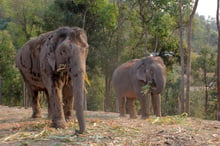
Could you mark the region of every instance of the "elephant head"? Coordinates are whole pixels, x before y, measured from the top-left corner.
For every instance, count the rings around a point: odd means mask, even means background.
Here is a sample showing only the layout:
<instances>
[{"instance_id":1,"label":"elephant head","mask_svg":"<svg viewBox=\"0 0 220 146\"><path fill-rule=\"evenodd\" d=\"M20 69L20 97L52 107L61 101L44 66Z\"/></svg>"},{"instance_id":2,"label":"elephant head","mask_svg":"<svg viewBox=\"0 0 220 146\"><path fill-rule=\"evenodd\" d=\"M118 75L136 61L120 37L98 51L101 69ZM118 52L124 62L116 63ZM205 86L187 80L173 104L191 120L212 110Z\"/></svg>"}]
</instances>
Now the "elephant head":
<instances>
[{"instance_id":1,"label":"elephant head","mask_svg":"<svg viewBox=\"0 0 220 146\"><path fill-rule=\"evenodd\" d=\"M145 84L145 85L147 84L151 86L151 91L153 94L157 94L161 93L163 89L165 86L166 81L165 76L165 66L161 58L159 57L152 57L150 56L139 60L136 64L135 67L136 72L136 76L137 80Z\"/></svg>"},{"instance_id":2,"label":"elephant head","mask_svg":"<svg viewBox=\"0 0 220 146\"><path fill-rule=\"evenodd\" d=\"M49 37L47 42L45 43L45 47L48 47L48 44L52 44L54 45L49 45L50 47L51 48L47 49L46 58L52 72L57 73L63 72L68 74L68 78L70 78L72 83L73 89L74 103L75 103L74 107L76 111L76 116L78 120L80 129L77 133L83 133L83 132L85 128L85 124L83 111L84 87L84 76L86 72L86 59L88 51L89 46L87 42L87 37L84 31L81 29L77 27L71 27L73 28L66 27L62 27L64 28L59 29L53 36Z\"/></svg>"}]
</instances>

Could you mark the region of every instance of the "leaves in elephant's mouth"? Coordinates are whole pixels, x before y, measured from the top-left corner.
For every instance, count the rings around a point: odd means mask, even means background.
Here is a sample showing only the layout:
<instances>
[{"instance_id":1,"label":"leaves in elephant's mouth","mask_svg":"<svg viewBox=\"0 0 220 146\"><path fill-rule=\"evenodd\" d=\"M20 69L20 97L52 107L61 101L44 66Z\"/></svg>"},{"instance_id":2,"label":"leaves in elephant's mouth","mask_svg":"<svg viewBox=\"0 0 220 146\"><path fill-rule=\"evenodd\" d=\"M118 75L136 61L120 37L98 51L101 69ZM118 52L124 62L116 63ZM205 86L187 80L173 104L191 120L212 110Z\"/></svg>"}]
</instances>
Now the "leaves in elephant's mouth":
<instances>
[{"instance_id":1,"label":"leaves in elephant's mouth","mask_svg":"<svg viewBox=\"0 0 220 146\"><path fill-rule=\"evenodd\" d=\"M147 84L146 85L142 87L141 92L142 93L144 94L148 94L151 88L151 85Z\"/></svg>"},{"instance_id":2,"label":"leaves in elephant's mouth","mask_svg":"<svg viewBox=\"0 0 220 146\"><path fill-rule=\"evenodd\" d=\"M66 70L67 69L67 65L65 64L59 64L59 65L56 71L58 72L62 72Z\"/></svg>"}]
</instances>

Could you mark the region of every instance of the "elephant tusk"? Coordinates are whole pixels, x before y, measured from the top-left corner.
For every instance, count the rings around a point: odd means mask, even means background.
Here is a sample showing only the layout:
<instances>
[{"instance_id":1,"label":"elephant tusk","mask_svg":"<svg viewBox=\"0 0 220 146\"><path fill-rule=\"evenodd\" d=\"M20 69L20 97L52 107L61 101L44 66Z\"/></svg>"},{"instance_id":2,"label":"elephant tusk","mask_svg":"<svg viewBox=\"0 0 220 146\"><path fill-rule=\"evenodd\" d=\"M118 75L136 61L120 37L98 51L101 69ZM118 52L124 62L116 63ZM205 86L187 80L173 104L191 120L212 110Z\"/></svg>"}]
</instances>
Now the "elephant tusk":
<instances>
[{"instance_id":1,"label":"elephant tusk","mask_svg":"<svg viewBox=\"0 0 220 146\"><path fill-rule=\"evenodd\" d=\"M88 91L85 86L84 89L85 94L88 94Z\"/></svg>"},{"instance_id":2,"label":"elephant tusk","mask_svg":"<svg viewBox=\"0 0 220 146\"><path fill-rule=\"evenodd\" d=\"M84 81L88 84L89 88L91 85L90 81L89 81L87 73L85 71L84 77ZM86 95L88 93L88 89L87 91L86 86L84 86L84 91Z\"/></svg>"},{"instance_id":3,"label":"elephant tusk","mask_svg":"<svg viewBox=\"0 0 220 146\"><path fill-rule=\"evenodd\" d=\"M84 78L85 82L89 85L87 86L91 86L91 84L88 78L88 76L86 72L84 75Z\"/></svg>"}]
</instances>

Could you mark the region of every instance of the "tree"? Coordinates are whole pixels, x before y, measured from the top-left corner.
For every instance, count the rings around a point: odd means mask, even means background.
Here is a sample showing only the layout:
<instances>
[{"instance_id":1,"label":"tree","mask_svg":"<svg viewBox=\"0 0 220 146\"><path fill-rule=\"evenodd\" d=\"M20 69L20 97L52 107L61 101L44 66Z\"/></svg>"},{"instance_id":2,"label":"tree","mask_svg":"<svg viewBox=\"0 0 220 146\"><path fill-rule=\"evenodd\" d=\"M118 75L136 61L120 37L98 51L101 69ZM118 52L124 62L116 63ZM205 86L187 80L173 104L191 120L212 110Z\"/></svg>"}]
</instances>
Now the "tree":
<instances>
[{"instance_id":1,"label":"tree","mask_svg":"<svg viewBox=\"0 0 220 146\"><path fill-rule=\"evenodd\" d=\"M209 46L204 46L201 50L197 57L196 57L192 63L192 66L194 70L193 75L194 73L194 80L200 80L195 84L199 85L199 87L200 89L203 85L205 92L203 98L202 98L204 102L204 108L205 114L209 114L208 110L209 100L209 89L210 87L213 83L213 77L208 74L215 74L215 67L214 67L216 60L216 51L211 49Z\"/></svg>"},{"instance_id":2,"label":"tree","mask_svg":"<svg viewBox=\"0 0 220 146\"><path fill-rule=\"evenodd\" d=\"M187 40L188 49L187 56L187 74L186 89L186 113L190 114L190 87L191 77L190 79L191 75L191 51L192 45L191 47L192 33L192 28L193 18L195 14L197 8L198 2L200 0L196 0L193 7L192 13L190 15L188 25Z\"/></svg>"},{"instance_id":3,"label":"tree","mask_svg":"<svg viewBox=\"0 0 220 146\"><path fill-rule=\"evenodd\" d=\"M6 30L2 30L4 31L0 31L0 77L2 77L2 93L3 103L7 105L21 105L21 99L22 91L20 90L22 85L21 84L20 76L18 70L16 70L14 62L14 58L16 51L12 42L11 37L8 31Z\"/></svg>"},{"instance_id":4,"label":"tree","mask_svg":"<svg viewBox=\"0 0 220 146\"><path fill-rule=\"evenodd\" d=\"M150 26L148 26L150 22L153 18L154 16L154 12L155 14L153 7L153 1L151 0L147 1L143 0L138 0L139 12L140 18L142 22L142 26L144 31L145 39L145 50L144 48L145 57L148 53L148 51L149 51L147 46L148 46L149 33L148 28Z\"/></svg>"},{"instance_id":5,"label":"tree","mask_svg":"<svg viewBox=\"0 0 220 146\"><path fill-rule=\"evenodd\" d=\"M179 50L180 54L181 66L181 76L180 91L180 98L181 102L179 103L181 103L180 107L181 105L180 109L180 113L183 113L185 111L184 106L184 56L183 41L183 20L182 9L183 3L182 5L182 0L179 0L179 4L178 2L179 6L179 29L180 45Z\"/></svg>"},{"instance_id":6,"label":"tree","mask_svg":"<svg viewBox=\"0 0 220 146\"><path fill-rule=\"evenodd\" d=\"M219 10L220 0L217 0L217 7L216 18L218 33L218 47L217 62L217 94L218 98L217 111L217 120L220 121L220 24L219 20L220 22L219 13L220 13Z\"/></svg>"},{"instance_id":7,"label":"tree","mask_svg":"<svg viewBox=\"0 0 220 146\"><path fill-rule=\"evenodd\" d=\"M1 0L2 4L4 13L3 13L5 18L10 18L10 23L8 23L7 29L10 33L13 41L13 43L16 48L17 49L21 47L27 40L40 34L43 32L42 27L43 21L43 15L46 9L48 4L54 0L37 0L39 1L31 0Z\"/></svg>"}]
</instances>

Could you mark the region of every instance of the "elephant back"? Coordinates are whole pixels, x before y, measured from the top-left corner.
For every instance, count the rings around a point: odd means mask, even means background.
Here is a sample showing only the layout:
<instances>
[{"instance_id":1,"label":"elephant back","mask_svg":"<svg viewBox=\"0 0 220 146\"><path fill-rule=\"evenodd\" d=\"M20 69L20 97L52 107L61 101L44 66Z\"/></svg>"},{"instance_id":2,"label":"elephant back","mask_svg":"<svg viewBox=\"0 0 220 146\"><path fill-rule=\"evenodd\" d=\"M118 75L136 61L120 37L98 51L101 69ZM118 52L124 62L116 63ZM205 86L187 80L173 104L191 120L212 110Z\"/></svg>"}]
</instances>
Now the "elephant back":
<instances>
[{"instance_id":1,"label":"elephant back","mask_svg":"<svg viewBox=\"0 0 220 146\"><path fill-rule=\"evenodd\" d=\"M44 88L41 77L40 68L40 54L47 37L49 36L51 32L48 32L46 33L34 38L32 38L24 44L22 48L20 49L19 50L16 55L16 65L20 71L25 81L26 83L27 81L29 85L36 88Z\"/></svg>"},{"instance_id":2,"label":"elephant back","mask_svg":"<svg viewBox=\"0 0 220 146\"><path fill-rule=\"evenodd\" d=\"M132 69L138 60L138 59L134 60L133 60L120 65L120 66L117 67L113 73L112 80L112 84L115 91L118 97L126 96L127 97L136 97L136 95L133 91L132 77L131 73Z\"/></svg>"}]
</instances>

